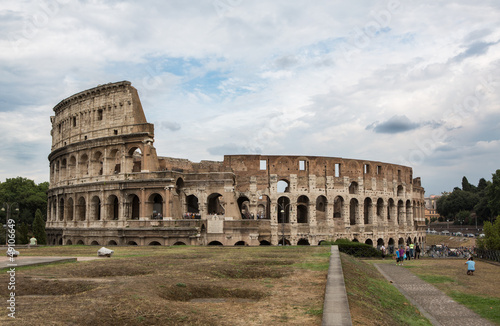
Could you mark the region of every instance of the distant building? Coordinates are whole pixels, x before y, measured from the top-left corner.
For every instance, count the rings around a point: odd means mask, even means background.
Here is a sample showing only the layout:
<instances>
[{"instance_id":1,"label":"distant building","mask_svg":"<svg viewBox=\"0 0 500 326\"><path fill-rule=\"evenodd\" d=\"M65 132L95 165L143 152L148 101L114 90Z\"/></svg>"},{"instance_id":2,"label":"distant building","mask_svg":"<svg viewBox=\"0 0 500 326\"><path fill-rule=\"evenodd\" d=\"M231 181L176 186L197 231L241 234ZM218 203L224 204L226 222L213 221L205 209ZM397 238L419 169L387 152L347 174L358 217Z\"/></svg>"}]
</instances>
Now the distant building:
<instances>
[{"instance_id":1,"label":"distant building","mask_svg":"<svg viewBox=\"0 0 500 326\"><path fill-rule=\"evenodd\" d=\"M440 215L437 211L437 200L442 196L436 195L432 195L424 198L425 204L425 218L431 221L431 217L432 219L434 217L439 219Z\"/></svg>"}]
</instances>

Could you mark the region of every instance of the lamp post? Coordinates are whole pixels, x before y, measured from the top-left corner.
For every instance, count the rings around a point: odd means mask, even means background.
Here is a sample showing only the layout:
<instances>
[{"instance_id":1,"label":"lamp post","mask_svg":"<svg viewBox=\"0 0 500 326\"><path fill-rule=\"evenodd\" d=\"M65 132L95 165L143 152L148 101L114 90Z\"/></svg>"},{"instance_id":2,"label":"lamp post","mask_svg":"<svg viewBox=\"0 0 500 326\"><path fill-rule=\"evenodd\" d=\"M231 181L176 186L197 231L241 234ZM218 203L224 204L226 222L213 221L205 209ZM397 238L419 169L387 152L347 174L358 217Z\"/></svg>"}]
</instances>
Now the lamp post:
<instances>
[{"instance_id":1,"label":"lamp post","mask_svg":"<svg viewBox=\"0 0 500 326\"><path fill-rule=\"evenodd\" d=\"M3 206L1 209L2 212L6 212L6 222L5 226L6 236L5 242L6 240L6 246L8 243L8 238L7 234L9 226L9 221L11 218L11 210L13 209L17 212L19 212L18 204L15 202L11 203L5 202L4 201Z\"/></svg>"},{"instance_id":2,"label":"lamp post","mask_svg":"<svg viewBox=\"0 0 500 326\"><path fill-rule=\"evenodd\" d=\"M279 203L278 204L281 209L280 211L282 214L282 245L285 246L285 212L287 208L290 204L290 203L284 205Z\"/></svg>"}]
</instances>

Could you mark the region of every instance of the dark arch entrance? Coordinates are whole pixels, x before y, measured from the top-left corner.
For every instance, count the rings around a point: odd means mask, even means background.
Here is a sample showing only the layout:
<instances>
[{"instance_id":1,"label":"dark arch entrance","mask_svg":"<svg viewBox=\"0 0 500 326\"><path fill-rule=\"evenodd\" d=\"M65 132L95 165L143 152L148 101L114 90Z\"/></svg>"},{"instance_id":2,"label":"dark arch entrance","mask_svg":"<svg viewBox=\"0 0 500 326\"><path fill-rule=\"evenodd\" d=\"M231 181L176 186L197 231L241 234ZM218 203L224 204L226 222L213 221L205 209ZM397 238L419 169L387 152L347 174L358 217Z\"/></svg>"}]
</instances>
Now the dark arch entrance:
<instances>
[{"instance_id":1,"label":"dark arch entrance","mask_svg":"<svg viewBox=\"0 0 500 326\"><path fill-rule=\"evenodd\" d=\"M302 246L309 246L310 244L308 240L306 239L300 239L297 243L297 245Z\"/></svg>"}]
</instances>

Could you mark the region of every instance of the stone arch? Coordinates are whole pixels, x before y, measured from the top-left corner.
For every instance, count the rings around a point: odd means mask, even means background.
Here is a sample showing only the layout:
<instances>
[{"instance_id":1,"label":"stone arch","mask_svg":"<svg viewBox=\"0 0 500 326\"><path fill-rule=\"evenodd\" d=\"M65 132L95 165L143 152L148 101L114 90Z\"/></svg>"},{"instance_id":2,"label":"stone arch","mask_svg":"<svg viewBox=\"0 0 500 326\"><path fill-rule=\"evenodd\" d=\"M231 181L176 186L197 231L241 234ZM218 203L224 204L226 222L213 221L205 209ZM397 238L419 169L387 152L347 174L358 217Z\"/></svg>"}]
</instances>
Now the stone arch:
<instances>
[{"instance_id":1,"label":"stone arch","mask_svg":"<svg viewBox=\"0 0 500 326\"><path fill-rule=\"evenodd\" d=\"M147 210L146 215L149 216L154 219L163 217L163 198L160 194L156 193L153 193L149 196L148 201Z\"/></svg>"},{"instance_id":2,"label":"stone arch","mask_svg":"<svg viewBox=\"0 0 500 326\"><path fill-rule=\"evenodd\" d=\"M384 240L381 238L380 237L377 241L377 249L378 249L384 245Z\"/></svg>"},{"instance_id":3,"label":"stone arch","mask_svg":"<svg viewBox=\"0 0 500 326\"><path fill-rule=\"evenodd\" d=\"M143 163L142 161L143 159L142 149L141 148L137 146L133 146L127 151L128 155L126 156L127 166L129 166L130 172L133 173L141 172Z\"/></svg>"},{"instance_id":4,"label":"stone arch","mask_svg":"<svg viewBox=\"0 0 500 326\"><path fill-rule=\"evenodd\" d=\"M79 170L79 177L84 177L88 176L89 172L89 165L88 167L89 162L88 155L86 154L82 154L80 157L79 164L78 162Z\"/></svg>"},{"instance_id":5,"label":"stone arch","mask_svg":"<svg viewBox=\"0 0 500 326\"><path fill-rule=\"evenodd\" d=\"M66 245L72 245L72 241L73 240L69 239L66 241Z\"/></svg>"},{"instance_id":6,"label":"stone arch","mask_svg":"<svg viewBox=\"0 0 500 326\"><path fill-rule=\"evenodd\" d=\"M401 225L403 222L403 215L402 217L404 210L404 204L402 200L400 200L398 201L397 214L397 221L398 225Z\"/></svg>"},{"instance_id":7,"label":"stone arch","mask_svg":"<svg viewBox=\"0 0 500 326\"><path fill-rule=\"evenodd\" d=\"M60 221L64 221L64 199L62 196L59 200L58 213L58 220Z\"/></svg>"},{"instance_id":8,"label":"stone arch","mask_svg":"<svg viewBox=\"0 0 500 326\"><path fill-rule=\"evenodd\" d=\"M402 185L398 185L397 190L397 196L399 197L404 196L404 189Z\"/></svg>"},{"instance_id":9,"label":"stone arch","mask_svg":"<svg viewBox=\"0 0 500 326\"><path fill-rule=\"evenodd\" d=\"M290 183L288 180L284 179L280 179L277 183L277 192L280 193L286 193L290 192Z\"/></svg>"},{"instance_id":10,"label":"stone arch","mask_svg":"<svg viewBox=\"0 0 500 326\"><path fill-rule=\"evenodd\" d=\"M363 215L364 223L365 225L374 223L373 222L373 214L372 210L373 210L372 200L370 197L366 197L364 201L364 206L363 211L364 209Z\"/></svg>"},{"instance_id":11,"label":"stone arch","mask_svg":"<svg viewBox=\"0 0 500 326\"><path fill-rule=\"evenodd\" d=\"M384 200L381 198L380 197L377 201L376 212L377 217L379 221L382 221L384 216Z\"/></svg>"},{"instance_id":12,"label":"stone arch","mask_svg":"<svg viewBox=\"0 0 500 326\"><path fill-rule=\"evenodd\" d=\"M278 223L289 223L290 219L290 211L291 207L289 198L285 196L280 196L277 201L278 217Z\"/></svg>"},{"instance_id":13,"label":"stone arch","mask_svg":"<svg viewBox=\"0 0 500 326\"><path fill-rule=\"evenodd\" d=\"M199 212L199 202L198 198L194 195L190 195L186 197L186 202L187 210L186 208L187 213L191 213L198 214Z\"/></svg>"},{"instance_id":14,"label":"stone arch","mask_svg":"<svg viewBox=\"0 0 500 326\"><path fill-rule=\"evenodd\" d=\"M161 243L157 241L152 241L147 245L152 246L161 246Z\"/></svg>"},{"instance_id":15,"label":"stone arch","mask_svg":"<svg viewBox=\"0 0 500 326\"><path fill-rule=\"evenodd\" d=\"M308 240L303 238L301 238L297 243L298 246L309 246L310 244Z\"/></svg>"},{"instance_id":16,"label":"stone arch","mask_svg":"<svg viewBox=\"0 0 500 326\"><path fill-rule=\"evenodd\" d=\"M238 241L233 245L236 246L245 246L246 245L245 241Z\"/></svg>"},{"instance_id":17,"label":"stone arch","mask_svg":"<svg viewBox=\"0 0 500 326\"><path fill-rule=\"evenodd\" d=\"M359 186L357 182L354 181L350 183L349 188L349 194L358 194L359 192Z\"/></svg>"},{"instance_id":18,"label":"stone arch","mask_svg":"<svg viewBox=\"0 0 500 326\"><path fill-rule=\"evenodd\" d=\"M358 242L359 244L359 240L356 238L355 238L351 241L354 242Z\"/></svg>"},{"instance_id":19,"label":"stone arch","mask_svg":"<svg viewBox=\"0 0 500 326\"><path fill-rule=\"evenodd\" d=\"M176 242L172 245L177 246L181 246L186 245L184 242L180 241Z\"/></svg>"},{"instance_id":20,"label":"stone arch","mask_svg":"<svg viewBox=\"0 0 500 326\"><path fill-rule=\"evenodd\" d=\"M270 211L271 201L268 195L263 195L261 196L260 196L257 202L258 203L257 208L257 218L260 219L270 219Z\"/></svg>"},{"instance_id":21,"label":"stone arch","mask_svg":"<svg viewBox=\"0 0 500 326\"><path fill-rule=\"evenodd\" d=\"M82 240L78 240L77 243L77 245L84 245L84 241Z\"/></svg>"},{"instance_id":22,"label":"stone arch","mask_svg":"<svg viewBox=\"0 0 500 326\"><path fill-rule=\"evenodd\" d=\"M78 202L76 207L77 219L79 221L85 221L86 219L86 201L84 197L82 195L80 198L79 196Z\"/></svg>"},{"instance_id":23,"label":"stone arch","mask_svg":"<svg viewBox=\"0 0 500 326\"><path fill-rule=\"evenodd\" d=\"M308 223L309 221L309 211L308 207L309 203L309 199L306 195L301 195L297 200L297 223Z\"/></svg>"},{"instance_id":24,"label":"stone arch","mask_svg":"<svg viewBox=\"0 0 500 326\"><path fill-rule=\"evenodd\" d=\"M240 196L237 201L238 206L241 216L242 219L251 219L252 217L251 215L249 205L250 207L250 200L245 196Z\"/></svg>"},{"instance_id":25,"label":"stone arch","mask_svg":"<svg viewBox=\"0 0 500 326\"><path fill-rule=\"evenodd\" d=\"M115 195L110 195L107 200L107 209L108 207L107 216L108 220L118 220L119 218L119 200L117 196Z\"/></svg>"},{"instance_id":26,"label":"stone arch","mask_svg":"<svg viewBox=\"0 0 500 326\"><path fill-rule=\"evenodd\" d=\"M107 174L111 175L114 174L119 174L121 171L121 153L119 149L113 148L109 153L107 164L108 164L108 169Z\"/></svg>"},{"instance_id":27,"label":"stone arch","mask_svg":"<svg viewBox=\"0 0 500 326\"><path fill-rule=\"evenodd\" d=\"M398 248L405 245L405 243L404 238L400 237L398 241Z\"/></svg>"},{"instance_id":28,"label":"stone arch","mask_svg":"<svg viewBox=\"0 0 500 326\"><path fill-rule=\"evenodd\" d=\"M394 253L395 245L395 240L393 238L389 238L388 242L388 246L389 252L390 254Z\"/></svg>"},{"instance_id":29,"label":"stone arch","mask_svg":"<svg viewBox=\"0 0 500 326\"><path fill-rule=\"evenodd\" d=\"M67 199L66 206L65 205L67 214L66 215L66 219L69 221L73 221L74 215L74 204L72 196Z\"/></svg>"},{"instance_id":30,"label":"stone arch","mask_svg":"<svg viewBox=\"0 0 500 326\"><path fill-rule=\"evenodd\" d=\"M137 242L133 241L129 241L128 240L127 245L137 246L138 245Z\"/></svg>"},{"instance_id":31,"label":"stone arch","mask_svg":"<svg viewBox=\"0 0 500 326\"><path fill-rule=\"evenodd\" d=\"M289 245L287 246L291 245L290 241L288 239L281 237L279 240L278 245L286 246Z\"/></svg>"},{"instance_id":32,"label":"stone arch","mask_svg":"<svg viewBox=\"0 0 500 326\"><path fill-rule=\"evenodd\" d=\"M99 246L100 245L98 241L94 240L95 241L92 241L90 245L93 246L97 246L95 245Z\"/></svg>"},{"instance_id":33,"label":"stone arch","mask_svg":"<svg viewBox=\"0 0 500 326\"><path fill-rule=\"evenodd\" d=\"M208 196L207 201L207 210L209 215L215 214L217 215L221 215L225 214L225 212L224 208L221 204L220 200L221 200L222 195L218 193L213 193Z\"/></svg>"},{"instance_id":34,"label":"stone arch","mask_svg":"<svg viewBox=\"0 0 500 326\"><path fill-rule=\"evenodd\" d=\"M373 241L372 240L368 238L368 239L365 240L365 244L369 245L373 247Z\"/></svg>"},{"instance_id":35,"label":"stone arch","mask_svg":"<svg viewBox=\"0 0 500 326\"><path fill-rule=\"evenodd\" d=\"M395 216L395 212L394 211L395 207L395 203L393 199L391 197L388 201L387 210L387 220L389 221L394 220Z\"/></svg>"},{"instance_id":36,"label":"stone arch","mask_svg":"<svg viewBox=\"0 0 500 326\"><path fill-rule=\"evenodd\" d=\"M93 220L101 220L101 200L99 196L96 195L92 197L91 202L91 210L90 219Z\"/></svg>"},{"instance_id":37,"label":"stone arch","mask_svg":"<svg viewBox=\"0 0 500 326\"><path fill-rule=\"evenodd\" d=\"M60 180L65 180L67 177L67 160L68 159L64 158L61 160L60 173Z\"/></svg>"},{"instance_id":38,"label":"stone arch","mask_svg":"<svg viewBox=\"0 0 500 326\"><path fill-rule=\"evenodd\" d=\"M77 167L76 160L75 156L71 155L68 164L68 174L69 178L75 178L76 176L76 169Z\"/></svg>"},{"instance_id":39,"label":"stone arch","mask_svg":"<svg viewBox=\"0 0 500 326\"><path fill-rule=\"evenodd\" d=\"M210 246L223 246L223 244L221 242L217 241L211 241L211 242L207 244Z\"/></svg>"},{"instance_id":40,"label":"stone arch","mask_svg":"<svg viewBox=\"0 0 500 326\"><path fill-rule=\"evenodd\" d=\"M137 220L140 218L140 206L141 204L139 198L136 194L130 194L127 199L129 208L128 216L130 219Z\"/></svg>"},{"instance_id":41,"label":"stone arch","mask_svg":"<svg viewBox=\"0 0 500 326\"><path fill-rule=\"evenodd\" d=\"M326 213L328 202L326 197L322 195L321 195L317 197L316 202L316 219L317 223L322 223L326 222Z\"/></svg>"},{"instance_id":42,"label":"stone arch","mask_svg":"<svg viewBox=\"0 0 500 326\"><path fill-rule=\"evenodd\" d=\"M341 196L337 196L334 200L334 218L343 218L344 212L344 198Z\"/></svg>"},{"instance_id":43,"label":"stone arch","mask_svg":"<svg viewBox=\"0 0 500 326\"><path fill-rule=\"evenodd\" d=\"M356 223L358 218L359 212L359 203L357 199L356 198L352 198L350 201L350 205L349 216L350 225L355 225L358 223Z\"/></svg>"},{"instance_id":44,"label":"stone arch","mask_svg":"<svg viewBox=\"0 0 500 326\"><path fill-rule=\"evenodd\" d=\"M260 246L269 246L272 244L267 240L261 240L259 243Z\"/></svg>"},{"instance_id":45,"label":"stone arch","mask_svg":"<svg viewBox=\"0 0 500 326\"><path fill-rule=\"evenodd\" d=\"M412 223L412 209L411 200L407 200L406 203L406 211L405 209L406 219L407 225L411 225Z\"/></svg>"},{"instance_id":46,"label":"stone arch","mask_svg":"<svg viewBox=\"0 0 500 326\"><path fill-rule=\"evenodd\" d=\"M117 244L118 243L114 240L109 240L107 245L110 246L116 246Z\"/></svg>"},{"instance_id":47,"label":"stone arch","mask_svg":"<svg viewBox=\"0 0 500 326\"><path fill-rule=\"evenodd\" d=\"M90 175L97 176L103 175L103 170L104 166L103 161L103 156L102 152L98 150L99 151L94 152L93 156L92 157L91 167L91 171Z\"/></svg>"}]
</instances>

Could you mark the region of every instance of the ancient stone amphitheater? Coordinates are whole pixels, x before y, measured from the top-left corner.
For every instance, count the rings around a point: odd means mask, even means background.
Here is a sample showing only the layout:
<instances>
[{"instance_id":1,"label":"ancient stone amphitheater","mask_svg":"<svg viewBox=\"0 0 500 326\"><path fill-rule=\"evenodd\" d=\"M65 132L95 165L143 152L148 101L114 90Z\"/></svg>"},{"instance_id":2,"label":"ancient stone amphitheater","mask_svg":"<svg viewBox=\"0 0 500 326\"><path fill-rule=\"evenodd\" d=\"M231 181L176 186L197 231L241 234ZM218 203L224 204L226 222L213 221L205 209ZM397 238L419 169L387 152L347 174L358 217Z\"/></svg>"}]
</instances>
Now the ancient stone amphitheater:
<instances>
[{"instance_id":1,"label":"ancient stone amphitheater","mask_svg":"<svg viewBox=\"0 0 500 326\"><path fill-rule=\"evenodd\" d=\"M317 245L326 240L345 238L378 246L384 245L390 248L396 245L411 242L425 243L424 202L424 191L419 178L414 178L411 167L379 162L332 157L254 155L226 155L222 162L210 161L192 162L188 160L158 156L154 146L154 125L147 122L137 91L130 82L124 81L99 86L76 94L63 100L54 107L55 116L51 116L52 130L52 146L50 156L50 186L48 194L48 215L46 227L49 244L124 245L289 245Z\"/></svg>"}]
</instances>

